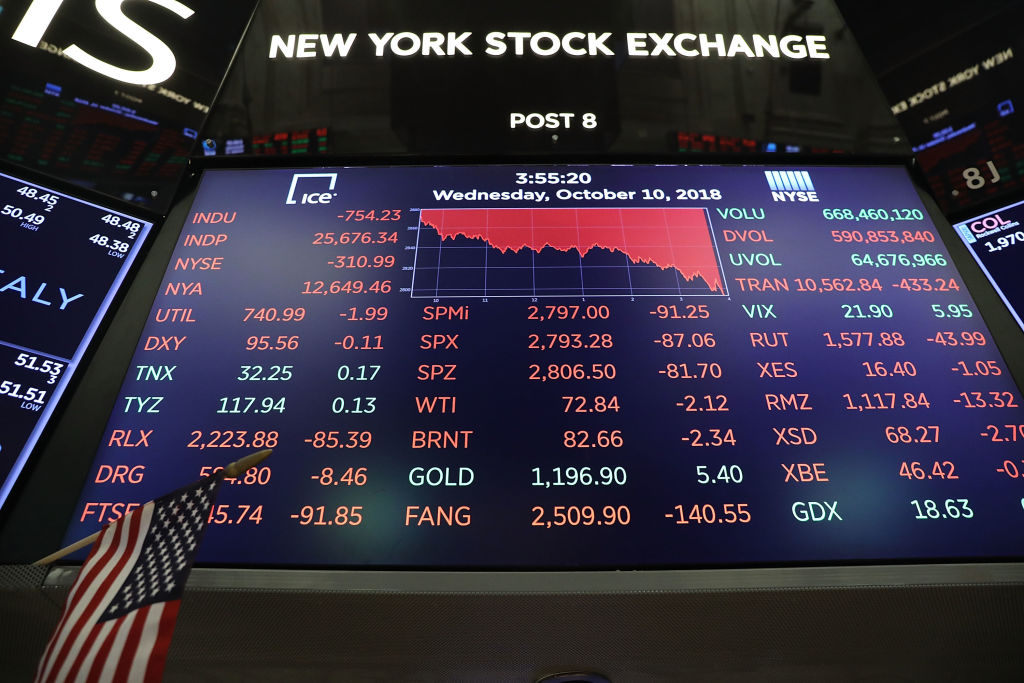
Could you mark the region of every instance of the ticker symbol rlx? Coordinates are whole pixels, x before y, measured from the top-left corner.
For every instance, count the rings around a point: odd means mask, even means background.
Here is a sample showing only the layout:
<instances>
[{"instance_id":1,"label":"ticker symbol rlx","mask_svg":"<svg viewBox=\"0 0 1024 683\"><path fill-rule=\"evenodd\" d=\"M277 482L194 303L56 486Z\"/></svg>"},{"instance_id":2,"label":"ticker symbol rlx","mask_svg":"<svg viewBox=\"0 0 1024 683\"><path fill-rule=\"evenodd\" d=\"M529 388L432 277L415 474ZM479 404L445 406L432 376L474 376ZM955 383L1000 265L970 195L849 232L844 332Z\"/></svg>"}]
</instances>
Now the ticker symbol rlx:
<instances>
[{"instance_id":1,"label":"ticker symbol rlx","mask_svg":"<svg viewBox=\"0 0 1024 683\"><path fill-rule=\"evenodd\" d=\"M772 193L773 201L814 202L820 202L808 171L793 171L783 170L781 171L765 171L765 176Z\"/></svg>"},{"instance_id":2,"label":"ticker symbol rlx","mask_svg":"<svg viewBox=\"0 0 1024 683\"><path fill-rule=\"evenodd\" d=\"M297 173L292 175L292 180L285 204L329 204L337 194L334 190L336 185L337 173ZM299 194L295 195L298 189ZM309 191L314 189L318 191Z\"/></svg>"}]
</instances>

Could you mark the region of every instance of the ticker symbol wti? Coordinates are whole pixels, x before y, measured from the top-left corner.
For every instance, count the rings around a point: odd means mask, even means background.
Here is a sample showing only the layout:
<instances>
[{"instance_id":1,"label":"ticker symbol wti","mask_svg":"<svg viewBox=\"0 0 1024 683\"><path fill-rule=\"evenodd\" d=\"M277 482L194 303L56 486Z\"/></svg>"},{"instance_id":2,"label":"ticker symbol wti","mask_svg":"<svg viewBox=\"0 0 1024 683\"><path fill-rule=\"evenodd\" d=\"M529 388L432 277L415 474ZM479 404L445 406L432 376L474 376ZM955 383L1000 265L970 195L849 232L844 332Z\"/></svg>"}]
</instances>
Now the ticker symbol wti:
<instances>
[{"instance_id":1,"label":"ticker symbol wti","mask_svg":"<svg viewBox=\"0 0 1024 683\"><path fill-rule=\"evenodd\" d=\"M334 190L336 185L337 173L297 173L293 176L285 204L329 204L337 194Z\"/></svg>"}]
</instances>

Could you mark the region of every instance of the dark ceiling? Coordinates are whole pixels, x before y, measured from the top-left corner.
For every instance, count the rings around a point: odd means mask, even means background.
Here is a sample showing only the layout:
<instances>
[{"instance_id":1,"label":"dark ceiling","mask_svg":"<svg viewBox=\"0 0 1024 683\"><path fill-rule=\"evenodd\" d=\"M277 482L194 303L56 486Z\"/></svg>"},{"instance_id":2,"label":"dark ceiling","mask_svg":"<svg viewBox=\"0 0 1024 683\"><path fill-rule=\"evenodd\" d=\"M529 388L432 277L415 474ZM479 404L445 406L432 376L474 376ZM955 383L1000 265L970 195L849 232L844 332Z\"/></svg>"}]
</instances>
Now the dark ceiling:
<instances>
[{"instance_id":1,"label":"dark ceiling","mask_svg":"<svg viewBox=\"0 0 1024 683\"><path fill-rule=\"evenodd\" d=\"M890 70L904 64L1009 8L1020 5L1020 0L985 0L970 2L959 0L834 0L861 48L875 75L881 78Z\"/></svg>"}]
</instances>

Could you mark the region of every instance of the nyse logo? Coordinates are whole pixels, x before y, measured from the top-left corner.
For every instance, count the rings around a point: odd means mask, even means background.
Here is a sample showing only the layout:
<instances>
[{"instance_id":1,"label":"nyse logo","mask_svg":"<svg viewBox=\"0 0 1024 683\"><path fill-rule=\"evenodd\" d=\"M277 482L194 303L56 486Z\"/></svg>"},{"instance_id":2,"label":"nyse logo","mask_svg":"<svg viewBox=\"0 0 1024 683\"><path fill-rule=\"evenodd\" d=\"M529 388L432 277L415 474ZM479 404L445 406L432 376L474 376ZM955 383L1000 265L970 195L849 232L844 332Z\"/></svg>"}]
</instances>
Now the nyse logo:
<instances>
[{"instance_id":1,"label":"nyse logo","mask_svg":"<svg viewBox=\"0 0 1024 683\"><path fill-rule=\"evenodd\" d=\"M808 172L804 171L765 171L765 176L772 193L773 201L820 202Z\"/></svg>"},{"instance_id":2,"label":"nyse logo","mask_svg":"<svg viewBox=\"0 0 1024 683\"><path fill-rule=\"evenodd\" d=\"M126 0L94 0L97 12L110 26L146 51L152 60L152 66L143 70L131 70L116 66L91 55L74 44L63 48L63 54L82 65L107 77L134 85L152 85L165 81L173 75L176 65L174 54L167 45L122 13L122 6ZM14 32L12 39L34 48L38 45L65 0L34 0ZM146 0L166 9L186 20L193 15L194 11L176 0Z\"/></svg>"},{"instance_id":3,"label":"nyse logo","mask_svg":"<svg viewBox=\"0 0 1024 683\"><path fill-rule=\"evenodd\" d=\"M337 173L297 173L293 175L287 198L285 204L329 204L337 194L334 190L336 185ZM296 197L296 192L300 179L302 180L302 190L308 190L310 186L319 185L319 191L312 192L304 191ZM323 191L325 180L320 180L313 183L310 179L327 179L327 191Z\"/></svg>"}]
</instances>

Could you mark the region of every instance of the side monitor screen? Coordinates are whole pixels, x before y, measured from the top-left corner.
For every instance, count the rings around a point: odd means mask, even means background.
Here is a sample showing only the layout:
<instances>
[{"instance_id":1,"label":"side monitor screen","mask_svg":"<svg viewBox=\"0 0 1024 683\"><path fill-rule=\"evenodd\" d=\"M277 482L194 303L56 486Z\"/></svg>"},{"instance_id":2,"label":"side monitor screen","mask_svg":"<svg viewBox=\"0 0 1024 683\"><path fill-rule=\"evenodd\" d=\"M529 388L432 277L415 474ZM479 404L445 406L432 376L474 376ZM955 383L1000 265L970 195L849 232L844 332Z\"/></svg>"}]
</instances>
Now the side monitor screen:
<instances>
[{"instance_id":1,"label":"side monitor screen","mask_svg":"<svg viewBox=\"0 0 1024 683\"><path fill-rule=\"evenodd\" d=\"M210 171L204 176L164 277L67 535L75 540L129 509L257 449L272 447L274 456L224 488L199 558L209 563L411 567L648 567L1006 557L1021 555L1024 419L1019 388L903 167L838 167L537 165L529 166L335 168Z\"/></svg>"},{"instance_id":2,"label":"side monitor screen","mask_svg":"<svg viewBox=\"0 0 1024 683\"><path fill-rule=\"evenodd\" d=\"M1019 202L958 223L954 227L1020 326L1024 327L1021 316L1024 311L1024 275L1021 270L1021 257L1024 252L1024 202Z\"/></svg>"},{"instance_id":3,"label":"side monitor screen","mask_svg":"<svg viewBox=\"0 0 1024 683\"><path fill-rule=\"evenodd\" d=\"M158 0L127 2L123 0L0 0L0 89L0 159L162 213L170 206L205 120L256 4L255 0L220 0L213 2Z\"/></svg>"},{"instance_id":4,"label":"side monitor screen","mask_svg":"<svg viewBox=\"0 0 1024 683\"><path fill-rule=\"evenodd\" d=\"M145 221L8 175L0 174L0 483L0 507L6 501L48 419L152 225Z\"/></svg>"}]
</instances>

